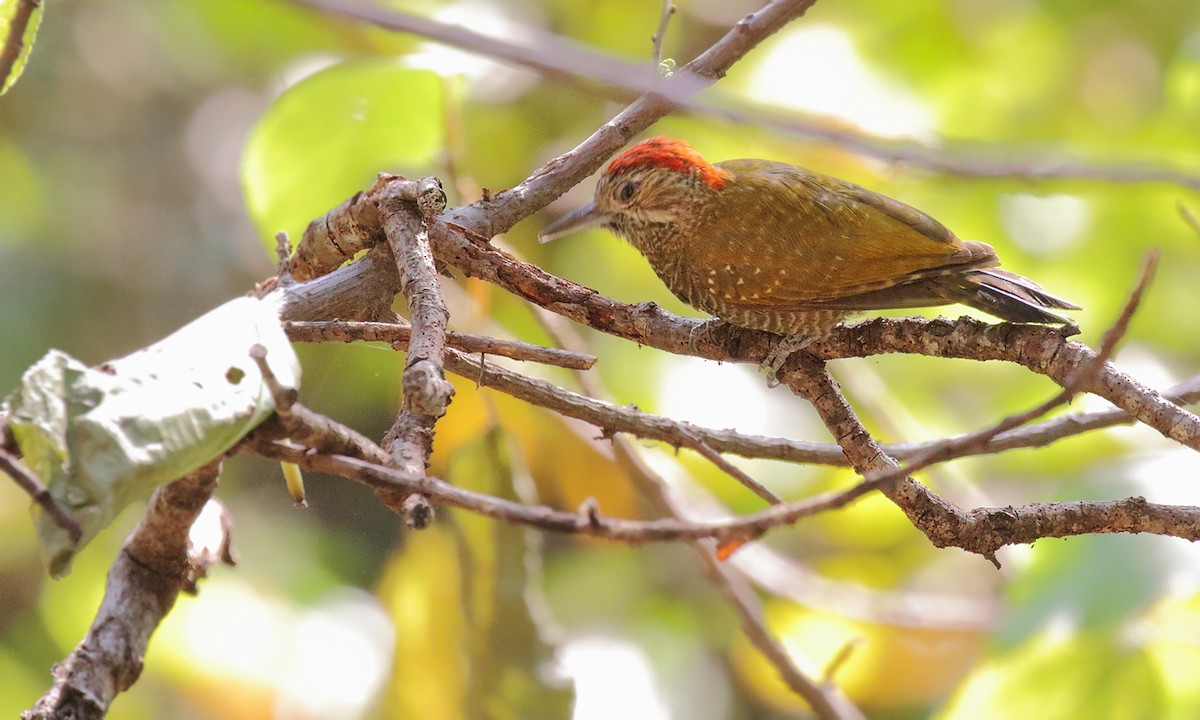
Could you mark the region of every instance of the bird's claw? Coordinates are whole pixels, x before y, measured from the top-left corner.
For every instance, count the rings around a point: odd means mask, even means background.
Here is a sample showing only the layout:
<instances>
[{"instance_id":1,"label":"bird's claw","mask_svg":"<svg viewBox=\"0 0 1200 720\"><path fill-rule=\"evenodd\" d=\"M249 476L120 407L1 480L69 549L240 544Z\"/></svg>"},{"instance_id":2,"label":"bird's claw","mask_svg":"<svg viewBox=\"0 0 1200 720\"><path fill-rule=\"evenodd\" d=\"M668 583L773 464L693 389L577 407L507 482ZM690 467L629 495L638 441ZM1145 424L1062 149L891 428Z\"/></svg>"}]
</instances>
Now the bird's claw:
<instances>
[{"instance_id":1,"label":"bird's claw","mask_svg":"<svg viewBox=\"0 0 1200 720\"><path fill-rule=\"evenodd\" d=\"M816 340L818 336L808 335L788 335L782 337L762 361L760 368L766 370L767 387L773 388L779 385L778 372L791 355L803 349Z\"/></svg>"}]
</instances>

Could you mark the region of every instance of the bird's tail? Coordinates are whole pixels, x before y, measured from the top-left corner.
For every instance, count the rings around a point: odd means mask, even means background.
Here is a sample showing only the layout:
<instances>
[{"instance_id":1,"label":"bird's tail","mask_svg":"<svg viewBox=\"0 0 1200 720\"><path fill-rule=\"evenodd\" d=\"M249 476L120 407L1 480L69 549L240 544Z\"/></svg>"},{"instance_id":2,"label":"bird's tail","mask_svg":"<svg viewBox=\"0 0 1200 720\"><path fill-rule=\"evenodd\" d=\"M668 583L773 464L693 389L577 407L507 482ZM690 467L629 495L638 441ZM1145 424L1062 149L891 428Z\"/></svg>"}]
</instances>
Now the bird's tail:
<instances>
[{"instance_id":1,"label":"bird's tail","mask_svg":"<svg viewBox=\"0 0 1200 720\"><path fill-rule=\"evenodd\" d=\"M947 292L947 298L976 308L1006 321L1022 323L1054 324L1075 325L1072 320L1050 311L1050 309L1076 310L1080 308L1072 303L1047 293L1040 285L1020 275L995 268L975 270L961 275L944 278L943 287Z\"/></svg>"}]
</instances>

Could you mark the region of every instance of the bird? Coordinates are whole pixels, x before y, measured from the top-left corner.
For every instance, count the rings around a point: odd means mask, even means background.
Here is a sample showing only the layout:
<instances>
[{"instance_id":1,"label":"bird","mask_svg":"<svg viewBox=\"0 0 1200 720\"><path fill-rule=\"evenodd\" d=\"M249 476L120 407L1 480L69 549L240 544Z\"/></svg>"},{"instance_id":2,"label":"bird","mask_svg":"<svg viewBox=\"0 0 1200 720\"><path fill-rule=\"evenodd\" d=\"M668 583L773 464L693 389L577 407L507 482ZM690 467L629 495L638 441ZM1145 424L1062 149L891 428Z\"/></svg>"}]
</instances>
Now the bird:
<instances>
[{"instance_id":1,"label":"bird","mask_svg":"<svg viewBox=\"0 0 1200 720\"><path fill-rule=\"evenodd\" d=\"M1073 322L1052 310L1078 310L1078 306L1048 293L1034 281L1001 269L994 248L983 242L962 240L927 213L853 183L786 163L760 159L737 159L710 163L686 141L660 135L635 144L613 159L598 179L593 201L558 219L540 234L542 243L588 227L602 226L629 241L646 259L667 288L684 303L735 326L774 333L786 337L789 353L825 336L845 317L878 310L964 304L1009 322L1075 326Z\"/></svg>"}]
</instances>

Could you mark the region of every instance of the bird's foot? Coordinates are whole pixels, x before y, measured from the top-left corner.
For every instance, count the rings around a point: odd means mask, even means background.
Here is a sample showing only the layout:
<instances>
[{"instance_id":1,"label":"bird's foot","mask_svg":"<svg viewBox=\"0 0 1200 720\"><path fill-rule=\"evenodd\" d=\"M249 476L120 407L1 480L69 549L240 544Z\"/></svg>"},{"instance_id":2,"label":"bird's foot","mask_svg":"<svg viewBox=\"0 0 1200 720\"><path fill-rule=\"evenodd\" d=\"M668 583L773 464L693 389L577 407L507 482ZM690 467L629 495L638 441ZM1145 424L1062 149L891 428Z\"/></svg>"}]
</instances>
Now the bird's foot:
<instances>
[{"instance_id":1,"label":"bird's foot","mask_svg":"<svg viewBox=\"0 0 1200 720\"><path fill-rule=\"evenodd\" d=\"M766 371L767 384L770 389L779 385L778 372L791 355L802 350L819 337L814 335L786 335L776 344L760 364L760 368Z\"/></svg>"}]
</instances>

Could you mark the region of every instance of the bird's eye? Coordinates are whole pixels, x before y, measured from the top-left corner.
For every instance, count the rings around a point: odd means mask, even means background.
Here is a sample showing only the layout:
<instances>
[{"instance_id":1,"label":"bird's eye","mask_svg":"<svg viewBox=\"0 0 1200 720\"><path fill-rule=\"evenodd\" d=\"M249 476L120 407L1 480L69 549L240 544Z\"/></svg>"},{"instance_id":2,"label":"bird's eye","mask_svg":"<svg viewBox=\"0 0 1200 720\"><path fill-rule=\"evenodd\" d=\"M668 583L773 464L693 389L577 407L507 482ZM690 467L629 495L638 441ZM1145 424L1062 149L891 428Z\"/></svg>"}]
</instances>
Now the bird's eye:
<instances>
[{"instance_id":1,"label":"bird's eye","mask_svg":"<svg viewBox=\"0 0 1200 720\"><path fill-rule=\"evenodd\" d=\"M629 202L634 196L636 189L636 184L632 181L625 181L619 188L617 194L619 200L623 202Z\"/></svg>"}]
</instances>

